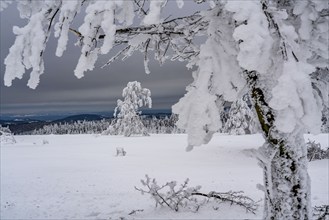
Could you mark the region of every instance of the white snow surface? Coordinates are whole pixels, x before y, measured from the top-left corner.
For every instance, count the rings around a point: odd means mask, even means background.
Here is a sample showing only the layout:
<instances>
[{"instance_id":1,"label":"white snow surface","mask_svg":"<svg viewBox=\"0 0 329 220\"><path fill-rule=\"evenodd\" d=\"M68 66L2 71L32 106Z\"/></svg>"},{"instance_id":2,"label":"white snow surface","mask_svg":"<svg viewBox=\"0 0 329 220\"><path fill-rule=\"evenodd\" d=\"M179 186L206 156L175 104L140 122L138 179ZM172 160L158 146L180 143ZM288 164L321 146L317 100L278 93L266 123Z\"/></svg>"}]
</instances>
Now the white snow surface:
<instances>
[{"instance_id":1,"label":"white snow surface","mask_svg":"<svg viewBox=\"0 0 329 220\"><path fill-rule=\"evenodd\" d=\"M262 171L257 162L250 154L250 149L256 148L262 145L264 141L261 135L230 136L216 133L207 146L194 149L191 153L185 152L186 140L187 136L183 134L176 135L152 135L148 137L134 137L87 135L81 135L15 136L17 144L1 144L1 219L117 219L121 217L130 219L262 219L262 203L256 214L247 213L243 208L222 204L212 203L200 208L199 212L195 213L185 210L174 212L166 208L155 208L154 203L148 195L141 195L133 186L141 187L140 179L146 174L157 179L159 184L174 180L182 183L186 178L190 178L190 186L202 185L201 192L217 191L222 192L243 190L246 195L256 200L263 199L263 192L256 189L256 184L262 184ZM312 205L329 204L328 197L328 160L309 162L309 172L312 183ZM305 135L305 140L314 140L321 143L322 147L328 147L328 134L314 135ZM123 148L128 154L123 157L115 157L117 147ZM133 215L128 215L131 211L138 209L145 210ZM217 211L212 207L220 207Z\"/></svg>"}]
</instances>

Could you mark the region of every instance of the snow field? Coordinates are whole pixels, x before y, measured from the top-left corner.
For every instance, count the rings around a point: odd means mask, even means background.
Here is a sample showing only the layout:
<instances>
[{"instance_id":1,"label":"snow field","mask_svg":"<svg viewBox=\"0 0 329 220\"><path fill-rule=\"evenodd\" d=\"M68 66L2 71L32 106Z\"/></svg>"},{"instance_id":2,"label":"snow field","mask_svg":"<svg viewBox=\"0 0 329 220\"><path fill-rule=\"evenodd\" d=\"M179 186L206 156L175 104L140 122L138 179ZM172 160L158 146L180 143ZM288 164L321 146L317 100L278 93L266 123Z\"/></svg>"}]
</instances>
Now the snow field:
<instances>
[{"instance_id":1,"label":"snow field","mask_svg":"<svg viewBox=\"0 0 329 220\"><path fill-rule=\"evenodd\" d=\"M248 150L261 146L263 142L261 135L232 136L217 134L208 145L194 148L190 153L185 151L187 135L181 134L173 135L151 135L151 137L135 137L83 135L16 136L17 144L1 144L1 219L117 219L121 217L127 218L146 219L256 219L262 218L262 201L256 216L239 207L231 207L225 204L210 203L203 207L196 213L183 209L178 214L166 208L155 208L155 202L147 195L141 195L133 186L142 187L140 181L146 174L157 179L159 185L168 181L175 180L180 184L188 177L190 181L189 186L202 185L201 191L207 193L211 191L225 192L231 190L237 191L243 190L245 194L255 200L263 199L263 192L256 189L256 184L262 184L262 171ZM309 171L312 182L312 205L329 204L328 193L328 159L309 163ZM321 143L322 147L328 146L328 134L322 134L317 136L305 135L305 139L315 140ZM123 147L128 154L124 157L115 157L117 147ZM132 215L128 215L132 210L142 209L145 211ZM49 144L43 144L44 140L48 140Z\"/></svg>"}]
</instances>

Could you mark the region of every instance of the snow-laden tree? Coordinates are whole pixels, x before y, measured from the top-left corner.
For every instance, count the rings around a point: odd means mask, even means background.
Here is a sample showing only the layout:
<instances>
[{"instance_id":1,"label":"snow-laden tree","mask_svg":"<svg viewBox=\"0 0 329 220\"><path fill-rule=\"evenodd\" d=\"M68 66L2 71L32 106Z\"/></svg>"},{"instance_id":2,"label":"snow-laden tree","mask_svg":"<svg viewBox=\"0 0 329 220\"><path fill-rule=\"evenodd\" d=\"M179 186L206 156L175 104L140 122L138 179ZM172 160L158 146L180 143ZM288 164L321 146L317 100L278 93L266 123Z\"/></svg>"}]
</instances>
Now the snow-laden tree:
<instances>
[{"instance_id":1,"label":"snow-laden tree","mask_svg":"<svg viewBox=\"0 0 329 220\"><path fill-rule=\"evenodd\" d=\"M258 157L264 172L264 182L265 202L264 219L311 219L310 196L310 184L307 168L306 146L303 137L304 132L316 133L320 131L322 109L328 101L326 91L328 81L310 77L316 70L328 73L328 25L329 13L327 1L311 0L257 0L249 1L209 0L209 8L184 17L172 17L164 20L160 13L169 1L163 0L106 1L88 0L64 0L42 1L18 0L17 5L21 18L28 20L24 27L13 27L16 39L5 61L5 85L10 86L14 78L22 78L27 69L32 69L28 86L35 88L39 82L39 77L44 71L43 55L50 35L53 29L58 40L56 55L61 56L66 48L70 31L76 34L81 50L81 55L74 73L80 79L86 70L93 70L98 54L108 54L115 45L124 45L123 49L105 64L106 66L121 56L123 60L135 51L141 51L145 54L144 58L145 70L149 73L148 63L150 51L154 51L155 59L162 63L167 59L187 61L187 68L197 67L193 74L194 82L187 87L187 93L173 108L173 112L179 115L178 126L188 132L188 149L210 142L213 134L222 127L220 116L225 101L233 102L242 94L248 91L266 142L259 151ZM72 29L72 21L81 10L85 10L84 21L78 30ZM184 1L177 0L178 9L184 7ZM205 36L205 42L200 44L200 36ZM200 4L207 0L194 0ZM0 7L5 8L9 0Z\"/></svg>"},{"instance_id":2,"label":"snow-laden tree","mask_svg":"<svg viewBox=\"0 0 329 220\"><path fill-rule=\"evenodd\" d=\"M244 98L240 98L233 102L230 108L230 110L228 114L228 119L225 124L224 128L224 132L235 135L250 134L256 133L257 129L256 130L257 126L254 120L255 117Z\"/></svg>"},{"instance_id":3,"label":"snow-laden tree","mask_svg":"<svg viewBox=\"0 0 329 220\"><path fill-rule=\"evenodd\" d=\"M115 108L114 115L115 118L107 130L102 133L104 134L119 135L123 135L128 137L134 134L140 134L146 136L148 135L147 130L143 124L140 116L141 112L137 109L144 106L151 108L152 104L151 94L150 89L142 88L140 82L134 81L132 82L128 82L127 86L123 90L122 94L123 100L117 100L117 107Z\"/></svg>"},{"instance_id":4,"label":"snow-laden tree","mask_svg":"<svg viewBox=\"0 0 329 220\"><path fill-rule=\"evenodd\" d=\"M0 145L3 144L12 144L16 143L16 140L13 135L10 129L8 128L10 127L2 127L2 125L0 125Z\"/></svg>"}]
</instances>

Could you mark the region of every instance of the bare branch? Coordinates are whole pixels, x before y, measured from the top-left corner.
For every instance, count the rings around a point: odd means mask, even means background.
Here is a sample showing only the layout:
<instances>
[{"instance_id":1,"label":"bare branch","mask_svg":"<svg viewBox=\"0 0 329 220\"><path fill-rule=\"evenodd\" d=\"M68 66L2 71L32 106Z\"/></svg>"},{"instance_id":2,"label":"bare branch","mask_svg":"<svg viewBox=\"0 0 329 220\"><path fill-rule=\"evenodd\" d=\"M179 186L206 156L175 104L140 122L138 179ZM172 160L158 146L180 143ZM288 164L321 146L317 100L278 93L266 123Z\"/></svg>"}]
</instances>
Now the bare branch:
<instances>
[{"instance_id":1,"label":"bare branch","mask_svg":"<svg viewBox=\"0 0 329 220\"><path fill-rule=\"evenodd\" d=\"M82 38L83 37L81 33L78 31L72 28L69 28L69 30L75 34L76 35L78 36L76 37Z\"/></svg>"}]
</instances>

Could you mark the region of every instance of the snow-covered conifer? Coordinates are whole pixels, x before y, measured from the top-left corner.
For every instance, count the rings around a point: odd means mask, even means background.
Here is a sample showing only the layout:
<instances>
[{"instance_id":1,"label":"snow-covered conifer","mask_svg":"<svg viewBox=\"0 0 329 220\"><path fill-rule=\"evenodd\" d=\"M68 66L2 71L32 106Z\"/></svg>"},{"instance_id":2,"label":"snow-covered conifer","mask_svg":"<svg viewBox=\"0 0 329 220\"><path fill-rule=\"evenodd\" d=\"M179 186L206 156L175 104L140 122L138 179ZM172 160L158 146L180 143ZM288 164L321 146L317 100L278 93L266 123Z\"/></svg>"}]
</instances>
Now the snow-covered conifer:
<instances>
[{"instance_id":1,"label":"snow-covered conifer","mask_svg":"<svg viewBox=\"0 0 329 220\"><path fill-rule=\"evenodd\" d=\"M16 143L16 140L13 135L10 129L8 128L10 127L2 127L0 124L0 145L1 143L4 144L12 144Z\"/></svg>"},{"instance_id":2,"label":"snow-covered conifer","mask_svg":"<svg viewBox=\"0 0 329 220\"><path fill-rule=\"evenodd\" d=\"M257 132L256 131L256 124L254 120L255 117L244 98L241 98L232 103L230 110L228 114L228 119L225 124L224 128L224 132L235 135L250 134Z\"/></svg>"},{"instance_id":3,"label":"snow-covered conifer","mask_svg":"<svg viewBox=\"0 0 329 220\"><path fill-rule=\"evenodd\" d=\"M137 109L143 106L152 107L151 93L149 89L142 88L140 82L134 81L128 83L126 87L123 90L122 97L123 95L123 101L119 99L117 102L117 106L114 112L114 117L116 118L106 131L103 132L103 134L119 135L123 135L128 137L134 134L140 134L146 136L148 135L147 131L141 120L140 115L141 112Z\"/></svg>"}]
</instances>

